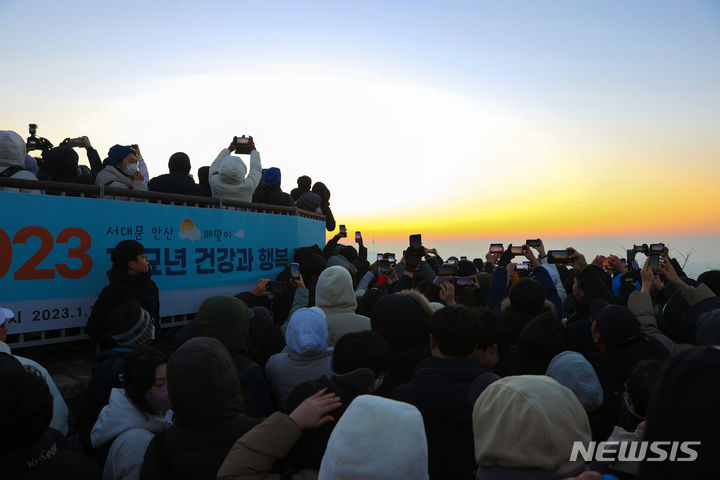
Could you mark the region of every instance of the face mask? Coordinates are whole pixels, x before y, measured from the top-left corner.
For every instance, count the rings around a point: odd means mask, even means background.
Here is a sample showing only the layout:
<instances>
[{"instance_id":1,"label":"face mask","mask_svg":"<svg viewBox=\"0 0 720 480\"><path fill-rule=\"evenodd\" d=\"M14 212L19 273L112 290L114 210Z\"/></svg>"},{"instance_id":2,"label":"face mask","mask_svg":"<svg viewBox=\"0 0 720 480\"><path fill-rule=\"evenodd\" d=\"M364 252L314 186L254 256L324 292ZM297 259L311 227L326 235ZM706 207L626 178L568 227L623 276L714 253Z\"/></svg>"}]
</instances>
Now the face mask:
<instances>
[{"instance_id":1,"label":"face mask","mask_svg":"<svg viewBox=\"0 0 720 480\"><path fill-rule=\"evenodd\" d=\"M156 411L164 413L168 410L172 408L170 401L168 392L167 385L165 385L159 389L151 388L145 395L145 400L152 409Z\"/></svg>"},{"instance_id":2,"label":"face mask","mask_svg":"<svg viewBox=\"0 0 720 480\"><path fill-rule=\"evenodd\" d=\"M133 174L139 171L137 164L129 163L131 164L128 164L126 172L130 175L135 175Z\"/></svg>"}]
</instances>

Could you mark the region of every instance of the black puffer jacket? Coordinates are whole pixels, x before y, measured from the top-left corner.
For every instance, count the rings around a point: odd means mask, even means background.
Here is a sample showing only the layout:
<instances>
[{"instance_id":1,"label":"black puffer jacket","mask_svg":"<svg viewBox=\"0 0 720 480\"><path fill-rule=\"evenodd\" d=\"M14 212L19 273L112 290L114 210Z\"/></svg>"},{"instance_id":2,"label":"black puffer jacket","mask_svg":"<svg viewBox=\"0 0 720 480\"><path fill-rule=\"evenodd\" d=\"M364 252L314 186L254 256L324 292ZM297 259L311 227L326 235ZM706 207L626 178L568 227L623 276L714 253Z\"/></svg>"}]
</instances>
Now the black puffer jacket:
<instances>
[{"instance_id":1,"label":"black puffer jacket","mask_svg":"<svg viewBox=\"0 0 720 480\"><path fill-rule=\"evenodd\" d=\"M414 370L424 359L430 356L429 339L429 333L430 317L413 298L407 295L393 294L380 297L373 307L371 314L371 322L372 330L377 332L387 340L391 350L388 370L385 375L383 383L375 394L387 397L396 387L409 381Z\"/></svg>"},{"instance_id":2,"label":"black puffer jacket","mask_svg":"<svg viewBox=\"0 0 720 480\"><path fill-rule=\"evenodd\" d=\"M175 413L174 425L154 437L147 449L140 479L215 479L218 469L235 441L261 421L244 415L241 386L233 359L225 348L218 340L207 337L196 337L185 342L171 357L167 367L168 388L172 406Z\"/></svg>"},{"instance_id":3,"label":"black puffer jacket","mask_svg":"<svg viewBox=\"0 0 720 480\"><path fill-rule=\"evenodd\" d=\"M279 186L272 186L264 182L260 182L252 197L252 203L258 203L272 205L286 206L293 207L295 204L290 195L282 191Z\"/></svg>"},{"instance_id":4,"label":"black puffer jacket","mask_svg":"<svg viewBox=\"0 0 720 480\"><path fill-rule=\"evenodd\" d=\"M475 463L472 418L473 404L468 400L468 387L481 372L474 358L440 358L432 357L424 359L414 372L409 382L396 388L391 395L393 399L412 404L421 412L428 441L429 469L430 479L474 479Z\"/></svg>"},{"instance_id":5,"label":"black puffer jacket","mask_svg":"<svg viewBox=\"0 0 720 480\"><path fill-rule=\"evenodd\" d=\"M96 480L101 477L98 465L92 460L77 452L63 449L57 445L51 433L47 431L40 439L25 447L9 453L5 452L0 453L0 471L3 479L24 480L40 480L50 478L59 479Z\"/></svg>"},{"instance_id":6,"label":"black puffer jacket","mask_svg":"<svg viewBox=\"0 0 720 480\"><path fill-rule=\"evenodd\" d=\"M170 173L155 177L149 181L148 186L150 191L188 195L201 196L209 196L193 179L189 174L181 173Z\"/></svg>"},{"instance_id":7,"label":"black puffer jacket","mask_svg":"<svg viewBox=\"0 0 720 480\"><path fill-rule=\"evenodd\" d=\"M101 292L92 308L86 327L88 335L99 344L101 350L108 350L119 345L109 335L107 322L108 316L113 308L129 300L136 300L154 319L157 329L159 325L159 295L157 286L152 279L149 271L142 275L132 275L124 271L113 270L110 274L110 283Z\"/></svg>"}]
</instances>

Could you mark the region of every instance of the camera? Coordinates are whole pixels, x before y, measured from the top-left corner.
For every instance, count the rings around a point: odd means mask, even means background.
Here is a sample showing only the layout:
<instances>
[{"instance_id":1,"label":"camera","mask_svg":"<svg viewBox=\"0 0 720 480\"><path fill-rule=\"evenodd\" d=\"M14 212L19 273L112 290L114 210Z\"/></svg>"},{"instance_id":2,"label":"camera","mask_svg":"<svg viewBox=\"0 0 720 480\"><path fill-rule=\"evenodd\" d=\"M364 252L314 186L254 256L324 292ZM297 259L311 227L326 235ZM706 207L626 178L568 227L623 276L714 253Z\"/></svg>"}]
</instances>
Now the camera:
<instances>
[{"instance_id":1,"label":"camera","mask_svg":"<svg viewBox=\"0 0 720 480\"><path fill-rule=\"evenodd\" d=\"M642 253L646 255L649 255L649 248L647 244L644 244L640 245L634 245L632 250L636 253Z\"/></svg>"},{"instance_id":2,"label":"camera","mask_svg":"<svg viewBox=\"0 0 720 480\"><path fill-rule=\"evenodd\" d=\"M236 146L235 153L242 154L250 154L254 146L252 143L252 137L248 137L244 135L240 136L235 136L235 142Z\"/></svg>"},{"instance_id":3,"label":"camera","mask_svg":"<svg viewBox=\"0 0 720 480\"><path fill-rule=\"evenodd\" d=\"M571 263L570 254L569 250L549 250L547 253L547 260L549 264L564 264Z\"/></svg>"},{"instance_id":4,"label":"camera","mask_svg":"<svg viewBox=\"0 0 720 480\"><path fill-rule=\"evenodd\" d=\"M539 239L527 239L526 242L527 245L531 247L539 247L541 244L541 240Z\"/></svg>"},{"instance_id":5,"label":"camera","mask_svg":"<svg viewBox=\"0 0 720 480\"><path fill-rule=\"evenodd\" d=\"M30 136L26 140L26 147L27 151L38 150L43 150L43 152L47 151L53 148L53 144L45 138L36 136L37 130L37 124L29 124L29 130Z\"/></svg>"}]
</instances>

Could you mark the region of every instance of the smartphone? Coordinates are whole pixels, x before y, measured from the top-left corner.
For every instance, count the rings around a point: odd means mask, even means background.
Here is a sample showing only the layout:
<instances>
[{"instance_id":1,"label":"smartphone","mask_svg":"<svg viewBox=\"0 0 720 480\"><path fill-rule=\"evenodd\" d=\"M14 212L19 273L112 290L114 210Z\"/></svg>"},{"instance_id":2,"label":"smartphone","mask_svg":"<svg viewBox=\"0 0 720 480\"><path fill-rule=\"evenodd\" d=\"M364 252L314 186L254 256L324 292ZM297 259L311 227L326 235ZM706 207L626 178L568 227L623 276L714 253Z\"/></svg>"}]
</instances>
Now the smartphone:
<instances>
[{"instance_id":1,"label":"smartphone","mask_svg":"<svg viewBox=\"0 0 720 480\"><path fill-rule=\"evenodd\" d=\"M67 145L71 147L83 147L84 145L84 140L81 136L76 138L69 138L67 142Z\"/></svg>"},{"instance_id":2,"label":"smartphone","mask_svg":"<svg viewBox=\"0 0 720 480\"><path fill-rule=\"evenodd\" d=\"M475 283L474 278L470 277L455 277L455 282L457 286L468 287L473 286Z\"/></svg>"},{"instance_id":3,"label":"smartphone","mask_svg":"<svg viewBox=\"0 0 720 480\"><path fill-rule=\"evenodd\" d=\"M396 263L396 258L394 253L389 253L388 255L388 259L392 265Z\"/></svg>"},{"instance_id":4,"label":"smartphone","mask_svg":"<svg viewBox=\"0 0 720 480\"><path fill-rule=\"evenodd\" d=\"M356 243L360 243L362 242L362 238L361 233L360 231L356 231L355 234L355 241Z\"/></svg>"},{"instance_id":5,"label":"smartphone","mask_svg":"<svg viewBox=\"0 0 720 480\"><path fill-rule=\"evenodd\" d=\"M266 287L266 291L270 292L274 295L287 295L289 292L289 282L277 282L270 281Z\"/></svg>"},{"instance_id":6,"label":"smartphone","mask_svg":"<svg viewBox=\"0 0 720 480\"><path fill-rule=\"evenodd\" d=\"M295 281L299 280L300 276L300 271L299 264L297 263L290 263L290 270L291 278Z\"/></svg>"},{"instance_id":7,"label":"smartphone","mask_svg":"<svg viewBox=\"0 0 720 480\"><path fill-rule=\"evenodd\" d=\"M650 253L662 253L665 247L664 243L656 243L650 245L650 250L649 248Z\"/></svg>"},{"instance_id":8,"label":"smartphone","mask_svg":"<svg viewBox=\"0 0 720 480\"><path fill-rule=\"evenodd\" d=\"M341 237L347 237L347 233L346 226L344 225L339 225L339 233Z\"/></svg>"},{"instance_id":9,"label":"smartphone","mask_svg":"<svg viewBox=\"0 0 720 480\"><path fill-rule=\"evenodd\" d=\"M518 245L520 246L513 246L511 247L511 251L512 255L516 255L516 256L525 254L524 253L524 246L522 245Z\"/></svg>"},{"instance_id":10,"label":"smartphone","mask_svg":"<svg viewBox=\"0 0 720 480\"><path fill-rule=\"evenodd\" d=\"M380 267L380 271L385 275L389 275L391 272L390 264L389 260L382 259L384 260L381 260L379 265Z\"/></svg>"},{"instance_id":11,"label":"smartphone","mask_svg":"<svg viewBox=\"0 0 720 480\"><path fill-rule=\"evenodd\" d=\"M531 247L539 247L541 244L541 240L539 239L527 239L526 242L527 245Z\"/></svg>"},{"instance_id":12,"label":"smartphone","mask_svg":"<svg viewBox=\"0 0 720 480\"><path fill-rule=\"evenodd\" d=\"M422 243L421 234L415 234L409 236L409 243L411 247L422 247Z\"/></svg>"},{"instance_id":13,"label":"smartphone","mask_svg":"<svg viewBox=\"0 0 720 480\"><path fill-rule=\"evenodd\" d=\"M501 253L505 250L502 243L492 243L494 244L490 244L490 253Z\"/></svg>"},{"instance_id":14,"label":"smartphone","mask_svg":"<svg viewBox=\"0 0 720 480\"><path fill-rule=\"evenodd\" d=\"M648 259L649 264L653 272L657 272L658 270L660 258L659 254L655 253L651 253Z\"/></svg>"},{"instance_id":15,"label":"smartphone","mask_svg":"<svg viewBox=\"0 0 720 480\"><path fill-rule=\"evenodd\" d=\"M378 253L377 256L377 261L380 261L384 259L384 254L380 253Z\"/></svg>"},{"instance_id":16,"label":"smartphone","mask_svg":"<svg viewBox=\"0 0 720 480\"><path fill-rule=\"evenodd\" d=\"M235 139L236 148L235 153L242 154L251 154L250 137L244 136L236 136Z\"/></svg>"},{"instance_id":17,"label":"smartphone","mask_svg":"<svg viewBox=\"0 0 720 480\"><path fill-rule=\"evenodd\" d=\"M457 270L457 266L453 264L452 264L444 263L446 264L439 265L435 268L437 268L437 274L443 276L453 276L456 274Z\"/></svg>"},{"instance_id":18,"label":"smartphone","mask_svg":"<svg viewBox=\"0 0 720 480\"><path fill-rule=\"evenodd\" d=\"M528 262L522 262L524 263L515 264L515 270L520 271L529 271L530 269L530 263Z\"/></svg>"},{"instance_id":19,"label":"smartphone","mask_svg":"<svg viewBox=\"0 0 720 480\"><path fill-rule=\"evenodd\" d=\"M570 257L570 252L566 250L549 250L547 253L547 257L548 263L553 264L565 264L571 262Z\"/></svg>"}]
</instances>

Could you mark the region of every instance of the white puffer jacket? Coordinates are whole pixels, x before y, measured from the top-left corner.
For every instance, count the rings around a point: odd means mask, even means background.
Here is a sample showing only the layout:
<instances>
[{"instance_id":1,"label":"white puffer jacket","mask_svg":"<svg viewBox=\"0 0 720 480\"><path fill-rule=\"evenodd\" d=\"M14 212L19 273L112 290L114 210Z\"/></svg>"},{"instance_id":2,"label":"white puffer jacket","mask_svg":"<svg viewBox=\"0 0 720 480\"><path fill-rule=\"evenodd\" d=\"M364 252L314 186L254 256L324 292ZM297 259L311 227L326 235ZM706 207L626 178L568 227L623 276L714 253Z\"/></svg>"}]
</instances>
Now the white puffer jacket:
<instances>
[{"instance_id":1,"label":"white puffer jacket","mask_svg":"<svg viewBox=\"0 0 720 480\"><path fill-rule=\"evenodd\" d=\"M231 150L223 149L210 166L209 179L213 198L219 198L247 202L251 202L253 194L261 179L262 169L259 151L255 150L251 151L250 171L246 178L247 169L241 158L231 155Z\"/></svg>"},{"instance_id":2,"label":"white puffer jacket","mask_svg":"<svg viewBox=\"0 0 720 480\"><path fill-rule=\"evenodd\" d=\"M134 180L115 167L109 165L97 174L95 184L106 187L112 187L129 189L147 191L148 187L146 182L142 180Z\"/></svg>"},{"instance_id":3,"label":"white puffer jacket","mask_svg":"<svg viewBox=\"0 0 720 480\"><path fill-rule=\"evenodd\" d=\"M126 395L125 390L113 388L111 392L109 404L103 408L91 432L91 443L96 449L108 442L112 442L103 471L104 480L116 479L125 480L138 479L143 462L146 449L155 434L167 428L169 424L162 415L145 415L133 405Z\"/></svg>"},{"instance_id":4,"label":"white puffer jacket","mask_svg":"<svg viewBox=\"0 0 720 480\"><path fill-rule=\"evenodd\" d=\"M22 168L9 178L36 180L38 179L32 172L25 170L25 163L26 145L24 140L16 132L7 130L0 130L0 175L9 168L16 167Z\"/></svg>"}]
</instances>

